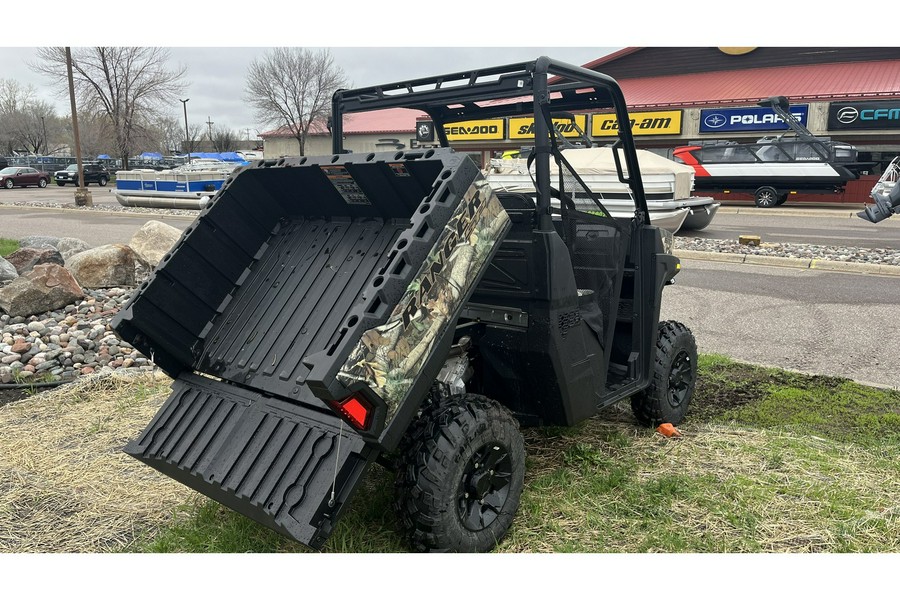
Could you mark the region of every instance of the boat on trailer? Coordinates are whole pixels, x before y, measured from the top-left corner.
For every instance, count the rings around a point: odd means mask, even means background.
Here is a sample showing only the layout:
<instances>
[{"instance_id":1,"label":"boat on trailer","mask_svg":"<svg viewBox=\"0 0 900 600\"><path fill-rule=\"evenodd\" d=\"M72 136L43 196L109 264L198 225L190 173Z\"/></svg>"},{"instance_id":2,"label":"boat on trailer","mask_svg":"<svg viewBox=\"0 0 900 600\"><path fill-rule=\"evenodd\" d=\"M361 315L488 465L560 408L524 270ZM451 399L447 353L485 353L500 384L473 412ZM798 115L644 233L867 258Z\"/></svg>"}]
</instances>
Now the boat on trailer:
<instances>
[{"instance_id":1,"label":"boat on trailer","mask_svg":"<svg viewBox=\"0 0 900 600\"><path fill-rule=\"evenodd\" d=\"M232 176L236 168L248 164L204 158L199 158L173 169L164 170L142 169L117 171L115 196L122 206L133 207L184 209L202 209L228 178Z\"/></svg>"},{"instance_id":2,"label":"boat on trailer","mask_svg":"<svg viewBox=\"0 0 900 600\"><path fill-rule=\"evenodd\" d=\"M651 223L675 234L680 230L700 230L709 225L721 204L712 198L693 196L694 170L688 167L646 150L637 150ZM635 209L633 195L628 185L619 181L612 149L603 147L571 148L562 150L562 155L580 175L590 190L614 217L631 218ZM492 159L484 174L494 190L534 194L534 174L526 159L520 157ZM583 210L595 210L594 202L576 190L573 195L575 206ZM556 165L551 165L551 176L558 177Z\"/></svg>"},{"instance_id":3,"label":"boat on trailer","mask_svg":"<svg viewBox=\"0 0 900 600\"><path fill-rule=\"evenodd\" d=\"M741 143L730 140L705 140L676 148L672 151L674 160L691 167L695 173L695 189L702 192L737 192L753 194L756 206L767 208L783 204L792 192L819 193L841 193L848 181L858 179L860 169L871 165L859 162L857 149L849 144L814 135L790 113L788 100L779 95L762 101L757 105L770 108L790 127L784 134L762 138L754 143Z\"/></svg>"}]
</instances>

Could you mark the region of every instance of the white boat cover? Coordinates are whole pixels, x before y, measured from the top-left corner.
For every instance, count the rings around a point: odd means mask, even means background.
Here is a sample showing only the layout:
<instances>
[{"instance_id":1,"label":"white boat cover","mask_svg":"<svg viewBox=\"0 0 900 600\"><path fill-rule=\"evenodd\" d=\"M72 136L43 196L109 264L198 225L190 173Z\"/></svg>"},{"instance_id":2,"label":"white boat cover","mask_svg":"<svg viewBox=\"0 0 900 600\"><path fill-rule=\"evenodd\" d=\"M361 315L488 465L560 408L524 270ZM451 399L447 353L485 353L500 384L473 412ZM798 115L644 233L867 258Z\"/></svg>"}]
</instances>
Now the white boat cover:
<instances>
[{"instance_id":1,"label":"white boat cover","mask_svg":"<svg viewBox=\"0 0 900 600\"><path fill-rule=\"evenodd\" d=\"M674 185L674 199L690 198L692 194L694 174L693 168L673 161L646 150L637 150L638 160L646 189L651 180L665 180ZM603 189L594 189L599 182L595 176L609 177L609 182L615 189L622 185L617 181L617 172L611 148L576 148L562 150L562 155L585 180L594 191L603 192ZM491 174L504 175L527 174L527 159L496 159L491 161ZM555 161L551 161L551 175L558 173ZM621 164L625 169L624 159ZM504 181L500 178L494 181Z\"/></svg>"}]
</instances>

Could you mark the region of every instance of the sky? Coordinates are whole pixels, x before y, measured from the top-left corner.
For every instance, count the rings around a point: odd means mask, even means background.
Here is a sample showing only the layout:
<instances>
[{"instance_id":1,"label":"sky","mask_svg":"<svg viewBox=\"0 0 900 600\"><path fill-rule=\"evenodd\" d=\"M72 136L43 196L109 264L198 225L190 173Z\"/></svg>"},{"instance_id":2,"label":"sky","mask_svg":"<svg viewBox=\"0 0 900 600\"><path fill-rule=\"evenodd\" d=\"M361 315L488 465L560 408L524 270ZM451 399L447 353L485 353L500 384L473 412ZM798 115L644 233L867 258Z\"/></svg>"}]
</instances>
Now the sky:
<instances>
[{"instance_id":1,"label":"sky","mask_svg":"<svg viewBox=\"0 0 900 600\"><path fill-rule=\"evenodd\" d=\"M446 48L422 47L328 47L336 64L343 70L352 88L463 70L530 60L545 55L567 62L581 65L612 52L618 48L581 47L577 48L468 47ZM268 128L257 122L250 106L242 100L248 66L255 59L262 58L271 47L165 47L169 49L171 67L186 66L187 90L181 98L187 98L188 121L191 125L212 122L214 127L234 130L244 139L248 128L251 135ZM28 65L36 60L36 46L15 47L3 46L0 50L1 77L35 86L38 98L54 104L59 115L66 115L70 112L68 95L61 97L49 87L46 77L35 73ZM171 115L183 122L183 105L177 101L171 108Z\"/></svg>"},{"instance_id":2,"label":"sky","mask_svg":"<svg viewBox=\"0 0 900 600\"><path fill-rule=\"evenodd\" d=\"M488 0L455 0L451 3L317 2L270 0L258 5L246 2L229 7L207 3L182 3L160 11L147 4L124 3L104 12L99 22L94 11L70 11L71 3L44 0L45 15L58 3L66 17L62 20L47 19L41 28L6 28L0 42L0 77L34 85L40 98L56 104L59 115L69 114L68 97L48 88L48 81L28 67L39 46L141 45L169 47L173 66L186 66L188 121L193 125L212 121L215 126L251 134L269 129L255 119L251 108L242 99L248 65L274 46L328 48L354 87L530 60L544 55L579 66L627 46L696 45L742 46L771 45L874 45L878 41L853 24L866 16L842 12L840 20L831 19L820 2L794 1L792 15L802 15L804 26L783 37L783 16L763 9L761 4L729 5L713 0L692 0L690 12L677 9L679 5L648 0L614 3L580 0L541 4L529 9L527 3L492 3ZM171 115L183 119L181 102L171 107Z\"/></svg>"}]
</instances>

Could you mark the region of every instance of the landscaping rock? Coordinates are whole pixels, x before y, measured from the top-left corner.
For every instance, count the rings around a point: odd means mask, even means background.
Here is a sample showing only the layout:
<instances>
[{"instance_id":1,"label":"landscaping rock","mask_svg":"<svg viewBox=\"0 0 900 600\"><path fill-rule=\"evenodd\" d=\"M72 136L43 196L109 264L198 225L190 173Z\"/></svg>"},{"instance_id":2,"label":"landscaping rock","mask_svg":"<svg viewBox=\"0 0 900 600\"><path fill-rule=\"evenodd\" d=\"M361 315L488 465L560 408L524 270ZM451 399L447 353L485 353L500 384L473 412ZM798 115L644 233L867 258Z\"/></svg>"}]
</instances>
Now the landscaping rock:
<instances>
[{"instance_id":1,"label":"landscaping rock","mask_svg":"<svg viewBox=\"0 0 900 600\"><path fill-rule=\"evenodd\" d=\"M83 291L74 277L62 266L51 263L36 265L32 271L15 279L0 289L0 309L14 317L21 317L40 314L47 311L61 308L84 297Z\"/></svg>"},{"instance_id":2,"label":"landscaping rock","mask_svg":"<svg viewBox=\"0 0 900 600\"><path fill-rule=\"evenodd\" d=\"M134 251L139 259L151 267L156 267L165 254L170 251L181 237L181 230L159 221L152 220L145 223L133 236L128 244Z\"/></svg>"},{"instance_id":3,"label":"landscaping rock","mask_svg":"<svg viewBox=\"0 0 900 600\"><path fill-rule=\"evenodd\" d=\"M129 246L121 244L111 244L91 249L74 255L67 261L67 268L82 287L94 289L125 286L129 287L135 285L135 253Z\"/></svg>"},{"instance_id":4,"label":"landscaping rock","mask_svg":"<svg viewBox=\"0 0 900 600\"><path fill-rule=\"evenodd\" d=\"M4 258L0 256L0 284L5 282L10 281L18 277L18 273L15 267Z\"/></svg>"},{"instance_id":5,"label":"landscaping rock","mask_svg":"<svg viewBox=\"0 0 900 600\"><path fill-rule=\"evenodd\" d=\"M65 237L59 239L57 246L57 248L64 260L67 260L74 255L92 248L87 242L77 238Z\"/></svg>"},{"instance_id":6,"label":"landscaping rock","mask_svg":"<svg viewBox=\"0 0 900 600\"><path fill-rule=\"evenodd\" d=\"M60 238L52 236L34 235L24 237L19 240L19 247L23 248L32 247L30 248L52 247L56 247Z\"/></svg>"},{"instance_id":7,"label":"landscaping rock","mask_svg":"<svg viewBox=\"0 0 900 600\"><path fill-rule=\"evenodd\" d=\"M7 256L6 260L15 267L19 275L23 275L31 271L36 265L41 264L53 263L60 265L64 265L64 260L58 250L52 246L32 247L21 247Z\"/></svg>"}]
</instances>

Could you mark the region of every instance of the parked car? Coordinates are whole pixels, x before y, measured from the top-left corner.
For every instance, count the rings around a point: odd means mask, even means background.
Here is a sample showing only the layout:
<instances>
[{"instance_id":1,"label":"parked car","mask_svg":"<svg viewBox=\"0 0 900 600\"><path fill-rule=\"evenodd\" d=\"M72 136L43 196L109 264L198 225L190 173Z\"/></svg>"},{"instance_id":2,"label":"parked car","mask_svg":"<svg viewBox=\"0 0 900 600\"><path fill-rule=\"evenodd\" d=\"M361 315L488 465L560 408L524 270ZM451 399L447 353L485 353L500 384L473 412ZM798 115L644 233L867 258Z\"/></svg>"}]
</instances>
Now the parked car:
<instances>
[{"instance_id":1,"label":"parked car","mask_svg":"<svg viewBox=\"0 0 900 600\"><path fill-rule=\"evenodd\" d=\"M100 164L94 163L85 163L83 166L84 182L86 186L91 183L95 183L101 186L106 186L110 178L110 174L106 167ZM77 164L70 164L65 170L57 171L54 175L58 186L64 186L67 182L78 186L78 169Z\"/></svg>"},{"instance_id":2,"label":"parked car","mask_svg":"<svg viewBox=\"0 0 900 600\"><path fill-rule=\"evenodd\" d=\"M4 157L0 157L0 169L5 168L9 166L9 164L8 160Z\"/></svg>"},{"instance_id":3,"label":"parked car","mask_svg":"<svg viewBox=\"0 0 900 600\"><path fill-rule=\"evenodd\" d=\"M49 184L50 180L50 176L47 172L39 171L30 167L7 167L0 170L0 186L10 189L16 186L23 187L34 185L43 188Z\"/></svg>"}]
</instances>

